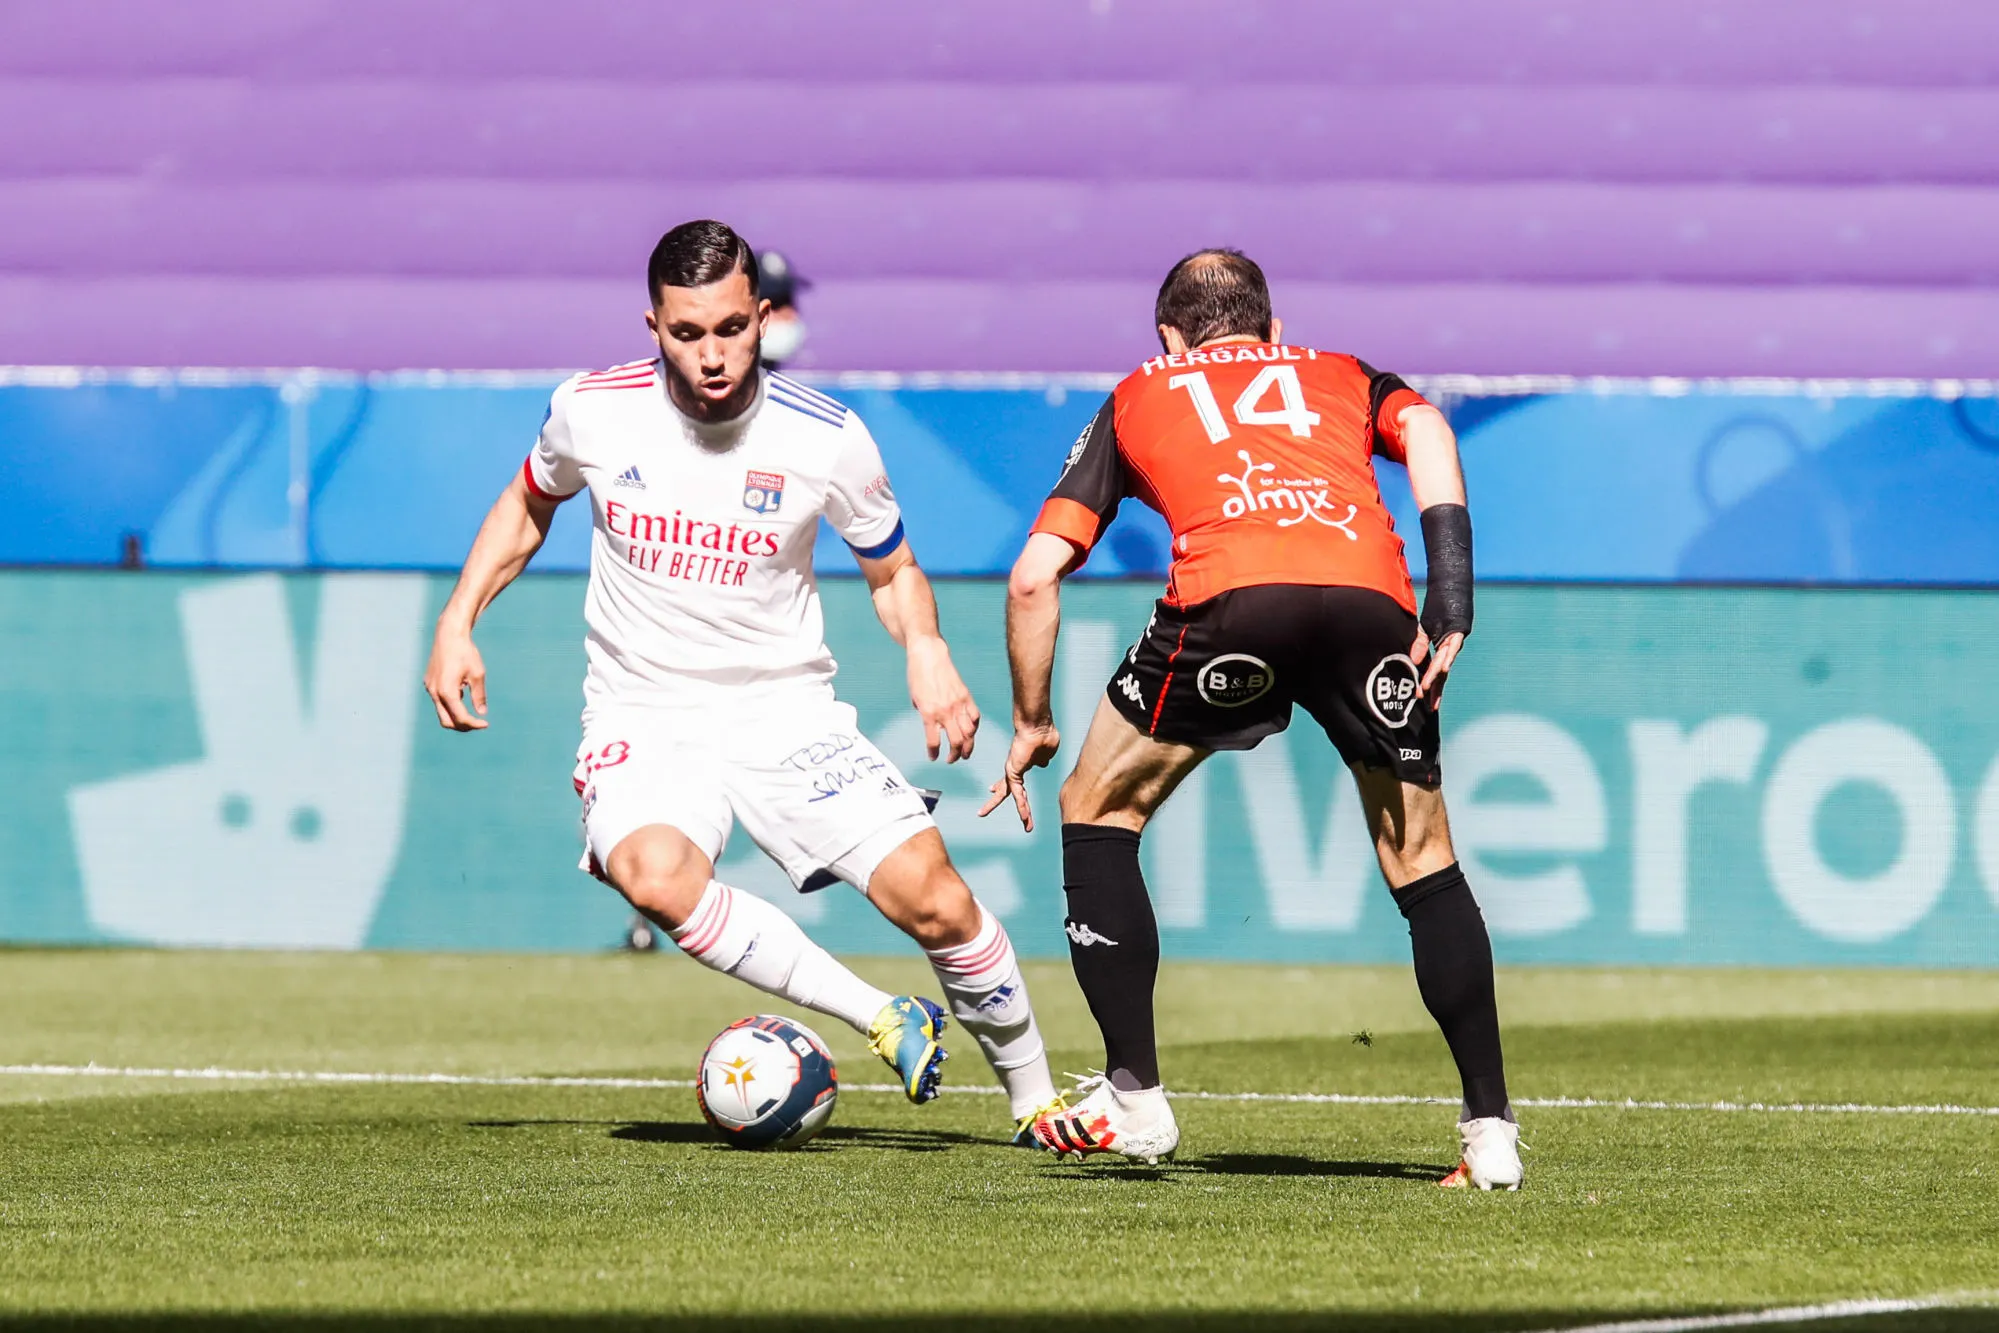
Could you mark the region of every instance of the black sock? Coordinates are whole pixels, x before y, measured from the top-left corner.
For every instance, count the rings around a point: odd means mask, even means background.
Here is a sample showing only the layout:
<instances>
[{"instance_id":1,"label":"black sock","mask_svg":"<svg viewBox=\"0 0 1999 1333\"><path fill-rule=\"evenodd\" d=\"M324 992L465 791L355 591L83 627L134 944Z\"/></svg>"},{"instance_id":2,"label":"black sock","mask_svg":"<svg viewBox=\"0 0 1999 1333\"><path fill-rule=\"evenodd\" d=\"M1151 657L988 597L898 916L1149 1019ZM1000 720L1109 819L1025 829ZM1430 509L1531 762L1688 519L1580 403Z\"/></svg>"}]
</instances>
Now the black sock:
<instances>
[{"instance_id":1,"label":"black sock","mask_svg":"<svg viewBox=\"0 0 1999 1333\"><path fill-rule=\"evenodd\" d=\"M1105 1039L1106 1069L1114 1088L1128 1092L1160 1084L1152 999L1160 954L1157 925L1139 864L1140 834L1126 829L1088 824L1063 824L1062 835L1068 934L1073 971Z\"/></svg>"},{"instance_id":2,"label":"black sock","mask_svg":"<svg viewBox=\"0 0 1999 1333\"><path fill-rule=\"evenodd\" d=\"M1422 999L1444 1035L1462 1080L1465 1119L1509 1115L1495 995L1492 952L1486 925L1458 863L1391 891L1409 925L1416 977Z\"/></svg>"}]
</instances>

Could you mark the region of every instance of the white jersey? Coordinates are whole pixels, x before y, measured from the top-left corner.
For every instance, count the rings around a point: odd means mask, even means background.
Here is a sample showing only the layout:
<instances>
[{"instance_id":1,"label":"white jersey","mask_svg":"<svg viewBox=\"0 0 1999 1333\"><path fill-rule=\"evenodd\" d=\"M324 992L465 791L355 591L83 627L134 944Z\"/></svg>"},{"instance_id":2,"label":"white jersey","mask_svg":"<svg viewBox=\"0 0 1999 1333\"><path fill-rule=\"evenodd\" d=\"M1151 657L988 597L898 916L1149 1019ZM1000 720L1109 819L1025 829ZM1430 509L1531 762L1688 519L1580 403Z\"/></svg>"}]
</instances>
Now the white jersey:
<instances>
[{"instance_id":1,"label":"white jersey","mask_svg":"<svg viewBox=\"0 0 1999 1333\"><path fill-rule=\"evenodd\" d=\"M730 423L702 424L683 415L669 399L658 359L573 377L556 390L536 445L523 467L527 486L543 498L564 499L588 489L595 517L587 604L586 710L609 704L689 704L715 687L790 680L826 682L837 667L823 640L822 610L812 566L820 516L862 556L886 556L903 541L902 519L876 445L858 416L834 399L780 375L761 373L757 395L747 411Z\"/></svg>"}]
</instances>

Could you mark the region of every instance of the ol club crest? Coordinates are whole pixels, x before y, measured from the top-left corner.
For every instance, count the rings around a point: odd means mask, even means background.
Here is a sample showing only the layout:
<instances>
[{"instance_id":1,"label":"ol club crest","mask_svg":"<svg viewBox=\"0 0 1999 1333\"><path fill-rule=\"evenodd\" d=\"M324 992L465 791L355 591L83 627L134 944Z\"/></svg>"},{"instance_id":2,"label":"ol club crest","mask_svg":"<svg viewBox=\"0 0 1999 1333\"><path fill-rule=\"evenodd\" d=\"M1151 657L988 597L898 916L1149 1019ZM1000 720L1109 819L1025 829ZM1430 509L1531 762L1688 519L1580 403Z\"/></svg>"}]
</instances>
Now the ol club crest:
<instances>
[{"instance_id":1,"label":"ol club crest","mask_svg":"<svg viewBox=\"0 0 1999 1333\"><path fill-rule=\"evenodd\" d=\"M746 509L760 515L776 514L781 505L785 479L782 474L749 471L746 476L744 503Z\"/></svg>"}]
</instances>

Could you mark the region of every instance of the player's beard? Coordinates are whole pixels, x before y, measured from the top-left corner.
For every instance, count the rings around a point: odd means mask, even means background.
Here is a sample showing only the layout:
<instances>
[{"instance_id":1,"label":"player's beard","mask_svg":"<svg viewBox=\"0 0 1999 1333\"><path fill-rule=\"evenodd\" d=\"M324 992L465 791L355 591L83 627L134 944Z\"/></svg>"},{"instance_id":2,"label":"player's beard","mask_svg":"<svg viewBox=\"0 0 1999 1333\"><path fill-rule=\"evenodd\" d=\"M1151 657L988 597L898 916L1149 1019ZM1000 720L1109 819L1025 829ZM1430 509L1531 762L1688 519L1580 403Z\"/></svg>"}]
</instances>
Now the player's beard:
<instances>
[{"instance_id":1,"label":"player's beard","mask_svg":"<svg viewBox=\"0 0 1999 1333\"><path fill-rule=\"evenodd\" d=\"M668 378L670 399L685 416L704 424L718 425L735 419L747 411L758 390L761 360L761 338L752 343L749 370L742 376L727 398L718 401L704 397L696 385L689 382L674 365L670 357L662 356L662 364Z\"/></svg>"}]
</instances>

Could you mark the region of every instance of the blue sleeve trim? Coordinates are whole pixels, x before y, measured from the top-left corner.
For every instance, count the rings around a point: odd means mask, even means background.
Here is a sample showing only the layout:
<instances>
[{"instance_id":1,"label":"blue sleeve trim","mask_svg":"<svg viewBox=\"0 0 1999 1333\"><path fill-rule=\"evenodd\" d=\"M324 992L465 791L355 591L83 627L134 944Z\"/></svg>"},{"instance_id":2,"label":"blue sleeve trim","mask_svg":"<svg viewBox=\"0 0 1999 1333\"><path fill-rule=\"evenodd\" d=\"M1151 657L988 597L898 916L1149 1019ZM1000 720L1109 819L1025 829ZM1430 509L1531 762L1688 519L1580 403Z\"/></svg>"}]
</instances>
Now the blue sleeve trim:
<instances>
[{"instance_id":1,"label":"blue sleeve trim","mask_svg":"<svg viewBox=\"0 0 1999 1333\"><path fill-rule=\"evenodd\" d=\"M894 552L904 542L905 534L903 523L899 518L894 528L884 541L874 546L862 547L850 542L848 544L855 554L863 558L872 559L880 559Z\"/></svg>"}]
</instances>

